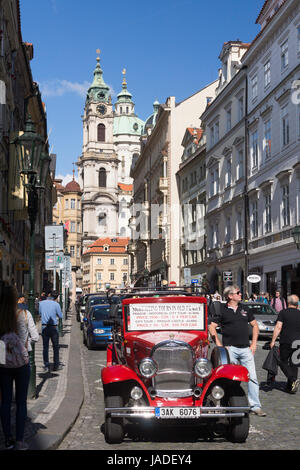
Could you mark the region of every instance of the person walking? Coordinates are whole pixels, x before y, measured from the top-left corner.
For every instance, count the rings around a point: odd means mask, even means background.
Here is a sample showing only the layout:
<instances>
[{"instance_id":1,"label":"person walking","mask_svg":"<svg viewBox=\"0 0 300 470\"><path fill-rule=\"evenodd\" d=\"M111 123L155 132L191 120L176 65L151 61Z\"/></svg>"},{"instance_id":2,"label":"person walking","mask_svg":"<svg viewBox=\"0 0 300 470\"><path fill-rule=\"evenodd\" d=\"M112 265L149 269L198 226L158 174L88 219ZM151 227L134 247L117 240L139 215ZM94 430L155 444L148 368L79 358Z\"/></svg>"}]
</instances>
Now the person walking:
<instances>
[{"instance_id":1,"label":"person walking","mask_svg":"<svg viewBox=\"0 0 300 470\"><path fill-rule=\"evenodd\" d=\"M62 319L62 312L59 304L56 300L58 296L57 292L53 291L49 297L45 300L39 303L39 313L41 317L42 329L43 346L43 350L44 372L50 372L49 355L49 340L51 340L53 349L53 353L54 365L53 370L56 371L60 370L61 368L59 361L59 345L58 322L58 317Z\"/></svg>"},{"instance_id":2,"label":"person walking","mask_svg":"<svg viewBox=\"0 0 300 470\"><path fill-rule=\"evenodd\" d=\"M270 346L272 348L274 347L276 339L280 335L279 341L280 361L280 367L287 378L287 382L286 389L288 392L293 394L297 392L299 387L300 381L298 378L298 365L293 364L292 356L295 350L293 347L293 342L300 339L300 314L298 307L299 297L296 295L290 295L288 298L288 307L280 311L277 318L277 322L275 326Z\"/></svg>"},{"instance_id":3,"label":"person walking","mask_svg":"<svg viewBox=\"0 0 300 470\"><path fill-rule=\"evenodd\" d=\"M14 286L10 286L2 281L0 283L0 340L5 338L10 338L10 348L13 343L14 350L21 347L27 354L22 356L24 364L20 366L5 363L0 366L0 384L1 400L0 415L5 441L5 449L27 450L28 446L24 441L24 433L27 416L27 397L30 375L30 366L28 358L28 351L32 350L30 345L31 341L38 341L39 337L30 312L26 311L26 321L24 310L17 310L17 292ZM16 440L13 439L11 429L11 408L14 384L15 384L16 418ZM5 356L8 356L11 350L6 349Z\"/></svg>"},{"instance_id":4,"label":"person walking","mask_svg":"<svg viewBox=\"0 0 300 470\"><path fill-rule=\"evenodd\" d=\"M270 304L275 310L278 313L282 310L287 308L285 299L281 296L281 293L278 289L275 293L275 297L273 297L270 303Z\"/></svg>"},{"instance_id":5,"label":"person walking","mask_svg":"<svg viewBox=\"0 0 300 470\"><path fill-rule=\"evenodd\" d=\"M218 347L223 345L228 349L230 357L232 363L239 363L248 369L250 379L248 385L248 399L250 407L250 411L258 416L263 417L267 414L262 410L259 395L259 386L257 378L254 357L257 345L257 341L259 329L253 313L245 307L240 304L242 295L241 291L237 285L225 287L224 294L227 303L220 306L220 313L213 317L209 326L210 335ZM220 340L216 330L217 326L221 326L222 332L222 343ZM252 327L252 341L249 346L249 335L248 322Z\"/></svg>"},{"instance_id":6,"label":"person walking","mask_svg":"<svg viewBox=\"0 0 300 470\"><path fill-rule=\"evenodd\" d=\"M18 307L19 309L23 309L28 310L28 306L26 302L25 301L25 296L24 294L20 294L18 297Z\"/></svg>"}]
</instances>

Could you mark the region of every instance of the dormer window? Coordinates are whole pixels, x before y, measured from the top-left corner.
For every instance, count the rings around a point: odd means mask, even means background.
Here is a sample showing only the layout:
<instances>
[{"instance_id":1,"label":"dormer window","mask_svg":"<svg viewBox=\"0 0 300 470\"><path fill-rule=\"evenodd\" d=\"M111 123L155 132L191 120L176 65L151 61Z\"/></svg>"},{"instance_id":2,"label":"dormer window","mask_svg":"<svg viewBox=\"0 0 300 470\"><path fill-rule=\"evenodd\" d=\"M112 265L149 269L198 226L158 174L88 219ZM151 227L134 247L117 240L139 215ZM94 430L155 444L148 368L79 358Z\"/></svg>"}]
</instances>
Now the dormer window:
<instances>
[{"instance_id":1,"label":"dormer window","mask_svg":"<svg viewBox=\"0 0 300 470\"><path fill-rule=\"evenodd\" d=\"M108 252L109 251L109 247L110 246L106 245L103 247L105 252Z\"/></svg>"}]
</instances>

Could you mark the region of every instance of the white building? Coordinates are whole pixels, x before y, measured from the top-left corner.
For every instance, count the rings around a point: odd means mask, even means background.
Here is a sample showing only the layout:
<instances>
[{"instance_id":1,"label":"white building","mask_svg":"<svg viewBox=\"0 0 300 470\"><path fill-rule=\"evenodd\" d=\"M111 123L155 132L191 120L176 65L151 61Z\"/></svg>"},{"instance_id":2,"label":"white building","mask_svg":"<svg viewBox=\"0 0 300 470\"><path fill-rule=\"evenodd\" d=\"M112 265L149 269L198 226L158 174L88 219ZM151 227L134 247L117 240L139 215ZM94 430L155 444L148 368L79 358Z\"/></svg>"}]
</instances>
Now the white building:
<instances>
[{"instance_id":1,"label":"white building","mask_svg":"<svg viewBox=\"0 0 300 470\"><path fill-rule=\"evenodd\" d=\"M268 0L264 4L257 20L261 30L242 59L242 64L247 66L248 84L248 127L249 149L248 188L250 225L249 230L249 271L261 274L261 283L254 285L256 290L272 292L277 288L281 289L283 294L300 293L300 253L296 248L292 235L293 228L300 222L300 94L295 94L295 82L300 79L300 4L298 0Z\"/></svg>"}]
</instances>

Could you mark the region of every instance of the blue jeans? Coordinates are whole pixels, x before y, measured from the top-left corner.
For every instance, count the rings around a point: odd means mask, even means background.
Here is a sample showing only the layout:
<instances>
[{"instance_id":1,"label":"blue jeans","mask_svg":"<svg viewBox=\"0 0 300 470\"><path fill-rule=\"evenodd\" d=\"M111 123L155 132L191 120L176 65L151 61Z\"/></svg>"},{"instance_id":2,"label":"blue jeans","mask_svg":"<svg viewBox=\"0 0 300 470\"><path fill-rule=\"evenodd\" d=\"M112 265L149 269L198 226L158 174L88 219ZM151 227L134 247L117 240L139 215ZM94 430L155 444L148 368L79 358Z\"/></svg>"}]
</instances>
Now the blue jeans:
<instances>
[{"instance_id":1,"label":"blue jeans","mask_svg":"<svg viewBox=\"0 0 300 470\"><path fill-rule=\"evenodd\" d=\"M16 400L16 440L18 441L23 440L24 434L25 424L27 416L27 395L30 376L30 365L28 364L18 368L6 368L0 367L0 388L2 397L0 410L1 422L5 439L6 439L12 436L11 429L11 408L13 392L13 382L15 382Z\"/></svg>"},{"instance_id":2,"label":"blue jeans","mask_svg":"<svg viewBox=\"0 0 300 470\"><path fill-rule=\"evenodd\" d=\"M59 365L59 336L58 331L56 326L52 325L48 326L43 327L42 331L43 345L43 359L45 367L49 367L49 340L51 339L52 344L53 348L54 366L54 367L58 367Z\"/></svg>"},{"instance_id":3,"label":"blue jeans","mask_svg":"<svg viewBox=\"0 0 300 470\"><path fill-rule=\"evenodd\" d=\"M232 346L226 346L229 352L231 363L239 363L243 366L247 368L249 373L250 378L248 384L248 398L249 404L251 409L256 409L261 408L261 404L259 398L259 386L257 378L254 357L250 348L239 348Z\"/></svg>"}]
</instances>

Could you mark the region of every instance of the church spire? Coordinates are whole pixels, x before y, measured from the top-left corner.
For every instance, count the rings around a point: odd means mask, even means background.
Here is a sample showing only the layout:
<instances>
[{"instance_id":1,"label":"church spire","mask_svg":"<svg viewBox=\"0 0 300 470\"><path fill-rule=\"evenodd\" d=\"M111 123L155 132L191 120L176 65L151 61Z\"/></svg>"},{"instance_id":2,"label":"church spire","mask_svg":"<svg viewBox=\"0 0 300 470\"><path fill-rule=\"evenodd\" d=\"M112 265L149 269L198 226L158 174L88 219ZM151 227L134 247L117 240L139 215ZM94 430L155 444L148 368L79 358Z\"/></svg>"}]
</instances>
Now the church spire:
<instances>
[{"instance_id":1,"label":"church spire","mask_svg":"<svg viewBox=\"0 0 300 470\"><path fill-rule=\"evenodd\" d=\"M102 102L109 102L109 93L110 89L108 85L104 81L103 76L103 72L100 63L100 49L97 49L97 63L96 67L94 71L94 78L93 82L88 91L87 97L87 101Z\"/></svg>"}]
</instances>

